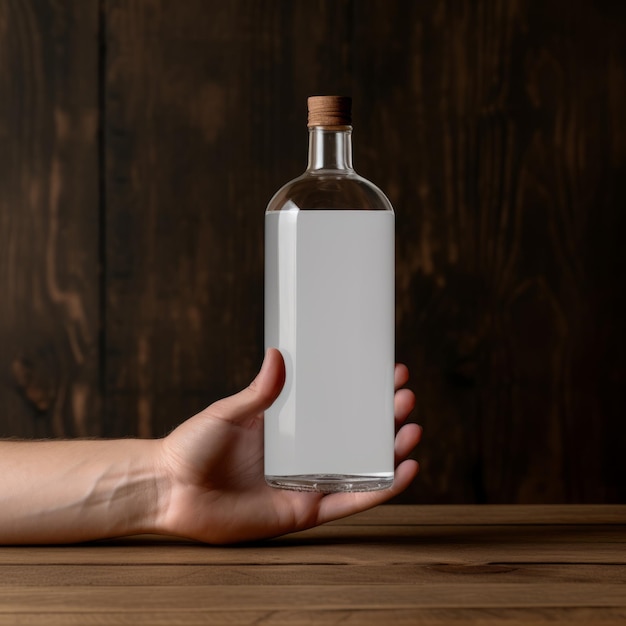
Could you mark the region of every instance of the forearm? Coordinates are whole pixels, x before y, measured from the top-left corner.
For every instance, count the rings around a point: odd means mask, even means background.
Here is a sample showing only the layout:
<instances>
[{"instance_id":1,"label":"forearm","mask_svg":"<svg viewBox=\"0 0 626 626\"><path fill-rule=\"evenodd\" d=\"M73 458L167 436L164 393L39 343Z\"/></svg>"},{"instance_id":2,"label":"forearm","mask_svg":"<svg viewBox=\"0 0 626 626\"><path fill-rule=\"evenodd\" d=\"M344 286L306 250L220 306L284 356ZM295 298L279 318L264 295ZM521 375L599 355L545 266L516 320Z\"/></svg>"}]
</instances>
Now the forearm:
<instances>
[{"instance_id":1,"label":"forearm","mask_svg":"<svg viewBox=\"0 0 626 626\"><path fill-rule=\"evenodd\" d=\"M161 489L157 458L158 441L129 439L125 440L49 441L23 442L0 441L0 544L21 543L52 543L73 542L154 531L157 524Z\"/></svg>"}]
</instances>

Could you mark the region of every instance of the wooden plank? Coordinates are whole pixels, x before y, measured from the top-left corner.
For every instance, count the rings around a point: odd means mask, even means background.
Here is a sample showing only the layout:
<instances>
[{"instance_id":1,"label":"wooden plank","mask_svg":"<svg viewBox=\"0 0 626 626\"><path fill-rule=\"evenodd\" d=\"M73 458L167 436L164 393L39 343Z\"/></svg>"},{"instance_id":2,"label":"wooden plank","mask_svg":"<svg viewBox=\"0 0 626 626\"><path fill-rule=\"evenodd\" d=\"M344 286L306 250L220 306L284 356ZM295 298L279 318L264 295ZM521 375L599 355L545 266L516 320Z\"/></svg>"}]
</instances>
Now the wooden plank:
<instances>
[{"instance_id":1,"label":"wooden plank","mask_svg":"<svg viewBox=\"0 0 626 626\"><path fill-rule=\"evenodd\" d=\"M475 514L482 515L483 507L399 507L396 515L392 508L382 507L353 518L358 524L328 525L268 542L251 545L227 547L210 547L174 538L147 536L110 540L97 544L63 547L20 547L0 548L0 562L7 564L37 563L46 564L112 564L116 563L151 564L157 563L182 564L204 563L214 565L250 563L267 564L270 557L272 564L286 565L303 563L364 564L376 562L380 564L401 563L431 564L436 563L573 563L607 563L618 564L626 562L624 526L591 524L586 526L560 525L512 525L513 520L526 520L529 507L507 510L501 518L509 524L478 526ZM591 519L609 521L619 512L613 507L543 507L530 518L543 520L554 519L569 521L576 519ZM432 522L451 518L468 521L468 526L403 525L396 523L402 515L405 522L426 517ZM385 518L390 512L394 524L369 525Z\"/></svg>"},{"instance_id":2,"label":"wooden plank","mask_svg":"<svg viewBox=\"0 0 626 626\"><path fill-rule=\"evenodd\" d=\"M272 1L189 0L181 4L163 0L112 0L106 3L107 39L106 149L107 245L107 391L109 399L107 435L161 435L214 400L243 388L251 380L262 360L263 216L266 204L278 187L304 169L306 158L306 92L332 76L331 87L346 74L325 62L336 54L347 56L349 2L283 3L279 12Z\"/></svg>"},{"instance_id":3,"label":"wooden plank","mask_svg":"<svg viewBox=\"0 0 626 626\"><path fill-rule=\"evenodd\" d=\"M457 583L442 584L428 583L419 586L398 583L390 585L383 584L365 585L320 585L268 586L262 585L164 586L104 587L74 586L69 588L56 586L26 587L0 587L0 613L14 613L39 611L88 612L127 611L131 612L154 611L226 610L237 607L260 610L315 610L321 607L328 609L398 609L422 607L426 608L551 607L613 607L626 608L626 598L623 585L613 584L573 583L569 584L557 583L550 585L548 594L545 588L538 585L485 583L481 585Z\"/></svg>"},{"instance_id":4,"label":"wooden plank","mask_svg":"<svg viewBox=\"0 0 626 626\"><path fill-rule=\"evenodd\" d=\"M308 611L248 611L237 609L229 611L157 612L151 612L63 613L19 613L19 623L28 626L61 626L138 625L157 626L161 625L200 626L213 623L231 626L251 626L261 623L271 626L285 625L298 626L346 624L360 626L379 626L383 624L396 624L400 626L456 626L460 623L470 623L477 626L505 623L509 626L548 624L552 626L567 626L571 624L597 624L603 626L622 626L626 617L626 610L611 608L566 608L512 609L493 608L487 609L421 609L373 610L354 609L346 610L327 610L319 609ZM0 615L0 625L14 626L17 615Z\"/></svg>"},{"instance_id":5,"label":"wooden plank","mask_svg":"<svg viewBox=\"0 0 626 626\"><path fill-rule=\"evenodd\" d=\"M573 535L570 542L533 541L528 539L520 543L520 536L491 540L486 536L482 541L459 535L435 534L431 536L423 535L413 539L401 538L396 539L380 536L353 538L349 536L277 541L254 547L237 547L225 548L204 546L165 544L160 547L147 545L133 548L131 544L105 545L96 548L76 546L43 548L16 547L0 549L0 562L6 565L37 564L86 564L93 565L136 564L173 564L241 565L248 564L298 565L304 563L334 565L350 564L361 565L375 563L385 566L410 563L426 565L436 563L479 564L483 563L502 564L527 563L626 564L626 547L623 541L600 543L584 540L584 535Z\"/></svg>"},{"instance_id":6,"label":"wooden plank","mask_svg":"<svg viewBox=\"0 0 626 626\"><path fill-rule=\"evenodd\" d=\"M98 17L96 1L64 3L49 1L15 0L0 3L0 177L0 373L0 437L86 436L99 433L98 356L98 273L97 44Z\"/></svg>"},{"instance_id":7,"label":"wooden plank","mask_svg":"<svg viewBox=\"0 0 626 626\"><path fill-rule=\"evenodd\" d=\"M360 541L364 546L372 542L395 543L404 542L408 545L420 541L439 541L446 540L456 543L479 543L494 544L515 542L519 544L534 543L556 544L583 543L591 544L608 543L626 543L626 527L622 525L617 526L607 525L570 525L566 526L554 525L527 525L485 526L475 525L461 526L457 525L449 526L440 525L426 526L404 526L399 525L391 527L371 526L335 527L323 526L287 536L274 542L283 545L288 545L326 540L337 542L348 541Z\"/></svg>"},{"instance_id":8,"label":"wooden plank","mask_svg":"<svg viewBox=\"0 0 626 626\"><path fill-rule=\"evenodd\" d=\"M444 525L449 526L457 524L462 526L476 524L484 525L527 524L556 524L560 525L577 524L626 524L626 505L547 505L481 505L477 506L465 505L392 505L380 506L356 515L333 522L329 525L353 526L358 525Z\"/></svg>"},{"instance_id":9,"label":"wooden plank","mask_svg":"<svg viewBox=\"0 0 626 626\"><path fill-rule=\"evenodd\" d=\"M501 583L519 583L549 585L555 582L580 582L626 584L626 564L605 565L509 563L505 564L465 563L447 563L424 564L409 563L365 564L357 565L335 564L268 565L256 564L252 566L239 564L227 565L164 565L101 564L45 565L0 565L0 587L73 586L81 585L106 586L135 586L148 585L169 586L252 585L319 585L342 584L349 580L351 584L391 584L398 581L420 584L434 582L462 582L466 584Z\"/></svg>"}]
</instances>

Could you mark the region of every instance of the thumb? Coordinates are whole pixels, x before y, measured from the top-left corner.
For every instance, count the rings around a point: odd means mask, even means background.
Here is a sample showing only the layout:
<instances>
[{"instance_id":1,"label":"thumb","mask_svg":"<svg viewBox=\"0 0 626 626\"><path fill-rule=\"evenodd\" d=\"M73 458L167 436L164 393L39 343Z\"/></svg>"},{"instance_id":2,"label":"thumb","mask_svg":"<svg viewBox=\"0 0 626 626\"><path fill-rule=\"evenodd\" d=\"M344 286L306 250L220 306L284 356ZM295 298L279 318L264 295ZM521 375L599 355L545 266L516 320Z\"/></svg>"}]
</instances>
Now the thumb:
<instances>
[{"instance_id":1,"label":"thumb","mask_svg":"<svg viewBox=\"0 0 626 626\"><path fill-rule=\"evenodd\" d=\"M285 380L285 367L283 358L280 352L274 348L269 348L266 353L261 369L249 386L238 393L214 403L209 409L213 414L227 421L237 422L261 412L268 408L276 399L282 390Z\"/></svg>"}]
</instances>

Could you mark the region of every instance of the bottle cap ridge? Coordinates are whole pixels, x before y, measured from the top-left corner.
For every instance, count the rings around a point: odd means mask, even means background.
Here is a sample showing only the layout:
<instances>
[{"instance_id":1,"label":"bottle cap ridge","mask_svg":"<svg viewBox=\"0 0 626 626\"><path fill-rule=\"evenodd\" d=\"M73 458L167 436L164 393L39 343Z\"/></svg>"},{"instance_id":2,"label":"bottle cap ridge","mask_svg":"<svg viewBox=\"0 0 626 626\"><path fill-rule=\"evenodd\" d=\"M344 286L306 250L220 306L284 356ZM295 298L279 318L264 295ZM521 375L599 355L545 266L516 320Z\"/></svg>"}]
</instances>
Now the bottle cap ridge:
<instances>
[{"instance_id":1,"label":"bottle cap ridge","mask_svg":"<svg viewBox=\"0 0 626 626\"><path fill-rule=\"evenodd\" d=\"M308 109L308 127L318 126L331 127L341 127L350 126L352 122L351 117L351 97L345 96L312 96L307 99Z\"/></svg>"}]
</instances>

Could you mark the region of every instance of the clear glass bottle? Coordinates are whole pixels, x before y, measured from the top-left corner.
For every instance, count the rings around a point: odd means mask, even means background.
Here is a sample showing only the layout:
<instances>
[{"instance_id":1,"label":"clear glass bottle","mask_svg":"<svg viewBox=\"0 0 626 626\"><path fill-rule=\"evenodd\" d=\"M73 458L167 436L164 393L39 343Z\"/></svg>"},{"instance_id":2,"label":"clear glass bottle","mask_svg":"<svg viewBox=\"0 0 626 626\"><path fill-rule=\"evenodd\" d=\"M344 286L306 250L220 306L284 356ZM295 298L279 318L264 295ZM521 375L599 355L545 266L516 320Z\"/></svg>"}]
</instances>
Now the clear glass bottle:
<instances>
[{"instance_id":1,"label":"clear glass bottle","mask_svg":"<svg viewBox=\"0 0 626 626\"><path fill-rule=\"evenodd\" d=\"M352 162L350 97L318 96L309 98L309 145L308 166L304 174L283 186L270 201L265 214L265 343L282 351L286 367L286 384L277 401L265 412L265 478L270 486L307 491L368 491L391 487L394 473L394 211L383 191L354 172Z\"/></svg>"}]
</instances>

